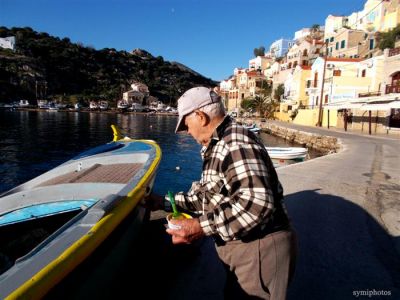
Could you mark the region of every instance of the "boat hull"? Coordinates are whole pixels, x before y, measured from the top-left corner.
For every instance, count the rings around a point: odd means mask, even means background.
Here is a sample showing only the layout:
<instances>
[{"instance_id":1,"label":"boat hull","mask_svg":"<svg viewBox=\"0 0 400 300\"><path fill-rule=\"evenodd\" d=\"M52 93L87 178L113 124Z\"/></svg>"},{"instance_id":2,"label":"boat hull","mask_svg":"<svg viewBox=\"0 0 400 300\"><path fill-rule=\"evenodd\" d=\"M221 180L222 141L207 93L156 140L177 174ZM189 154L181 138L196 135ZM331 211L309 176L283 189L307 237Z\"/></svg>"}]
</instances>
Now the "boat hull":
<instances>
[{"instance_id":1,"label":"boat hull","mask_svg":"<svg viewBox=\"0 0 400 300\"><path fill-rule=\"evenodd\" d=\"M307 157L308 156L308 152L307 148L297 147L266 147L266 149L275 167L287 166L288 165L304 161Z\"/></svg>"}]
</instances>

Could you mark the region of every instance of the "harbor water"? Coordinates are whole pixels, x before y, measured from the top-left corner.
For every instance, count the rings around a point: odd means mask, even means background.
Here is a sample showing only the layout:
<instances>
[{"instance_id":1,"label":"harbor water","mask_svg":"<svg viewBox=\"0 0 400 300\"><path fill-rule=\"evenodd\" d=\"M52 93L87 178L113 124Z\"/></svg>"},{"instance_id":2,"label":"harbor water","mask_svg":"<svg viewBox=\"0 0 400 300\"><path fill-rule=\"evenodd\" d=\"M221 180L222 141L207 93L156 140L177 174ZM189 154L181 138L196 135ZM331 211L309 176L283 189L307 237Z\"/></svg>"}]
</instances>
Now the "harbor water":
<instances>
[{"instance_id":1,"label":"harbor water","mask_svg":"<svg viewBox=\"0 0 400 300\"><path fill-rule=\"evenodd\" d=\"M154 191L163 194L170 190L175 192L180 191L186 191L194 180L198 180L201 169L200 146L187 134L175 134L174 131L177 120L177 116L172 116L152 114L123 114L88 112L19 111L10 111L0 110L0 193L8 190L33 178L51 169L87 149L111 141L113 136L110 125L115 124L120 127L123 133L133 138L140 139L151 139L156 141L162 149L162 159L156 179ZM267 146L288 146L287 141L261 132L261 137ZM311 157L319 154L311 153Z\"/></svg>"}]
</instances>

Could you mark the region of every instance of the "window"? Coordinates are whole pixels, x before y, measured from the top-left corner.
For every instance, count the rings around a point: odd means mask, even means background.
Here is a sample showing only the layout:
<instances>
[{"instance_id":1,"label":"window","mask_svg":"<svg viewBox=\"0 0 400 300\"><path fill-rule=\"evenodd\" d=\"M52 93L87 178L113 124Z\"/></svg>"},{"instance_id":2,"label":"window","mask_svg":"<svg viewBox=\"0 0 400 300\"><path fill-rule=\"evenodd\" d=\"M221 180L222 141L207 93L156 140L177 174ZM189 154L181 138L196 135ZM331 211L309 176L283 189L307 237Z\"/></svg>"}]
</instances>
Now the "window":
<instances>
[{"instance_id":1,"label":"window","mask_svg":"<svg viewBox=\"0 0 400 300\"><path fill-rule=\"evenodd\" d=\"M317 96L316 99L316 104L318 107L319 101L319 96Z\"/></svg>"},{"instance_id":2,"label":"window","mask_svg":"<svg viewBox=\"0 0 400 300\"><path fill-rule=\"evenodd\" d=\"M298 62L296 60L293 64L293 68L295 68L297 66Z\"/></svg>"},{"instance_id":3,"label":"window","mask_svg":"<svg viewBox=\"0 0 400 300\"><path fill-rule=\"evenodd\" d=\"M361 76L362 77L366 77L366 69L364 69L363 71L362 69Z\"/></svg>"},{"instance_id":4,"label":"window","mask_svg":"<svg viewBox=\"0 0 400 300\"><path fill-rule=\"evenodd\" d=\"M341 70L334 70L333 72L333 76L341 76Z\"/></svg>"},{"instance_id":5,"label":"window","mask_svg":"<svg viewBox=\"0 0 400 300\"><path fill-rule=\"evenodd\" d=\"M339 48L339 42L336 42L336 44L335 49L338 50Z\"/></svg>"},{"instance_id":6,"label":"window","mask_svg":"<svg viewBox=\"0 0 400 300\"><path fill-rule=\"evenodd\" d=\"M328 43L329 41L329 39L325 39L325 43Z\"/></svg>"},{"instance_id":7,"label":"window","mask_svg":"<svg viewBox=\"0 0 400 300\"><path fill-rule=\"evenodd\" d=\"M304 49L303 54L303 56L307 56L308 54L308 53L307 49Z\"/></svg>"},{"instance_id":8,"label":"window","mask_svg":"<svg viewBox=\"0 0 400 300\"><path fill-rule=\"evenodd\" d=\"M328 102L328 100L329 96L327 95L325 95L324 103L327 104Z\"/></svg>"},{"instance_id":9,"label":"window","mask_svg":"<svg viewBox=\"0 0 400 300\"><path fill-rule=\"evenodd\" d=\"M341 49L345 48L345 40L342 40L341 43Z\"/></svg>"},{"instance_id":10,"label":"window","mask_svg":"<svg viewBox=\"0 0 400 300\"><path fill-rule=\"evenodd\" d=\"M330 40L330 42L333 42L334 41L334 37L331 37Z\"/></svg>"}]
</instances>

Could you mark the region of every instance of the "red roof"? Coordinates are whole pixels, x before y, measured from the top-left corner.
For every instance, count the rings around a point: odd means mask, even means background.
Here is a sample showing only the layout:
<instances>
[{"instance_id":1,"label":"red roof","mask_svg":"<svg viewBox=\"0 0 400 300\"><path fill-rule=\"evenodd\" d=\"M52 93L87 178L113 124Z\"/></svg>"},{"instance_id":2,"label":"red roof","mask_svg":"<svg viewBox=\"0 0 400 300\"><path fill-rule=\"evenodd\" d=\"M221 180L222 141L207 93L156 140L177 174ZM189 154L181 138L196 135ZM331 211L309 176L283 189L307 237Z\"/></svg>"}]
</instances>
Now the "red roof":
<instances>
[{"instance_id":1,"label":"red roof","mask_svg":"<svg viewBox=\"0 0 400 300\"><path fill-rule=\"evenodd\" d=\"M304 70L311 70L311 66L301 65L303 66L299 66Z\"/></svg>"}]
</instances>

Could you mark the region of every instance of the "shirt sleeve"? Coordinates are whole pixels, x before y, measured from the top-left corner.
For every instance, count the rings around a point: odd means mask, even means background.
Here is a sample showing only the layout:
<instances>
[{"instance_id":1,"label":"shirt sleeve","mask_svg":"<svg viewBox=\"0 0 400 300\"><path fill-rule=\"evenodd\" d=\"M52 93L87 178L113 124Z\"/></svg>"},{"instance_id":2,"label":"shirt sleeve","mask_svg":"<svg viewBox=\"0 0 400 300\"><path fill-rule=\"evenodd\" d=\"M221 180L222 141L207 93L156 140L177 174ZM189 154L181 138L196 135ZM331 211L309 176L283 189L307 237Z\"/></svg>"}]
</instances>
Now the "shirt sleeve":
<instances>
[{"instance_id":1,"label":"shirt sleeve","mask_svg":"<svg viewBox=\"0 0 400 300\"><path fill-rule=\"evenodd\" d=\"M197 181L193 182L190 190L186 193L180 192L175 195L175 200L176 204L184 209L200 214L203 213L203 189L201 184Z\"/></svg>"},{"instance_id":2,"label":"shirt sleeve","mask_svg":"<svg viewBox=\"0 0 400 300\"><path fill-rule=\"evenodd\" d=\"M211 202L217 203L210 212L208 211L200 217L200 223L206 235L218 234L223 240L227 241L239 238L247 234L249 230L253 228L262 222L266 222L274 208L274 194L271 187L273 180L271 178L271 171L275 173L275 170L270 170L271 166L266 163L266 158L261 157L266 154L258 144L243 144L232 144L228 150L220 165L221 174L223 174L225 187L228 192L226 197L217 193L213 193L207 190L205 197L209 197Z\"/></svg>"}]
</instances>

